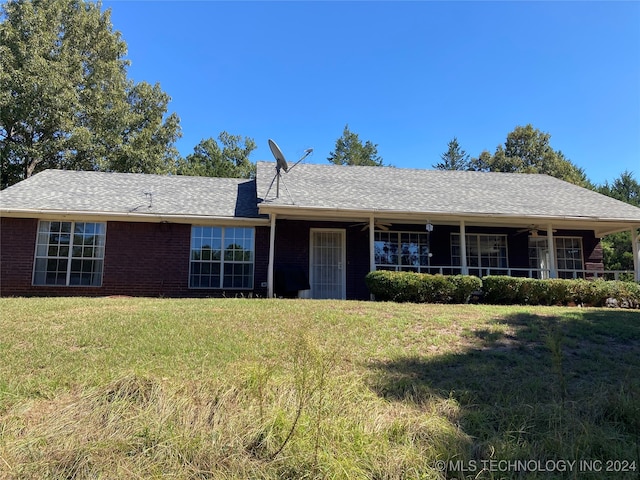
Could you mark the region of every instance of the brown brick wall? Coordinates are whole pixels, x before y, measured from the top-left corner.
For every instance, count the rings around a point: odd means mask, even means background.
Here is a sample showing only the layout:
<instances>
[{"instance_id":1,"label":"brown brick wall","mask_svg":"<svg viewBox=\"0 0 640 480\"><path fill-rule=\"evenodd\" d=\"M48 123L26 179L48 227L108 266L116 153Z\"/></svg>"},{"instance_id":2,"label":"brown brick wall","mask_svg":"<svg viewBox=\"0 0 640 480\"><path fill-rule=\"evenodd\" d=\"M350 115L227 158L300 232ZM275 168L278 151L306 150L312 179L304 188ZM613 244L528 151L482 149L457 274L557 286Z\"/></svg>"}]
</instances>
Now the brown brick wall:
<instances>
[{"instance_id":1,"label":"brown brick wall","mask_svg":"<svg viewBox=\"0 0 640 480\"><path fill-rule=\"evenodd\" d=\"M105 260L103 282L103 290L111 294L121 294L147 296L186 296L190 294L188 285L190 238L191 226L186 224L117 222L108 222L105 245Z\"/></svg>"},{"instance_id":2,"label":"brown brick wall","mask_svg":"<svg viewBox=\"0 0 640 480\"><path fill-rule=\"evenodd\" d=\"M2 218L0 225L0 296L58 295L62 296L79 295L95 296L114 295L190 297L247 295L266 296L268 290L260 285L267 280L270 227L255 227L255 251L254 291L238 290L188 289L190 236L191 226L186 224L126 222L107 222L103 283L102 287L69 287L31 286L38 219ZM368 299L369 293L363 281L369 269L368 231L345 223L278 220L276 228L277 237L274 269L296 267L309 275L309 228L344 228L346 232L347 264L347 299ZM602 270L602 246L592 232L577 232L561 231L557 235L582 236L586 270ZM439 230L432 235L433 264L448 264L450 252L448 245L450 227L435 227ZM513 267L527 265L526 240L528 235L511 235L509 264Z\"/></svg>"},{"instance_id":3,"label":"brown brick wall","mask_svg":"<svg viewBox=\"0 0 640 480\"><path fill-rule=\"evenodd\" d=\"M0 221L0 296L20 296L30 294L32 279L37 227L38 223L37 219L9 218L2 217Z\"/></svg>"},{"instance_id":4,"label":"brown brick wall","mask_svg":"<svg viewBox=\"0 0 640 480\"><path fill-rule=\"evenodd\" d=\"M191 225L170 223L107 222L103 282L101 287L32 286L33 266L38 219L1 218L0 227L0 296L95 296L118 295L146 296L194 297L247 295L254 292L243 290L188 289L188 283ZM254 281L255 294L266 295L266 288L260 288L261 282L266 281L269 228L256 228L256 250L267 250L257 253Z\"/></svg>"},{"instance_id":5,"label":"brown brick wall","mask_svg":"<svg viewBox=\"0 0 640 480\"><path fill-rule=\"evenodd\" d=\"M267 282L268 272L269 243L270 241L270 227L256 227L255 232L255 253L256 257L254 267L254 295L261 297L266 297L268 292L267 286L263 287L261 285Z\"/></svg>"}]
</instances>

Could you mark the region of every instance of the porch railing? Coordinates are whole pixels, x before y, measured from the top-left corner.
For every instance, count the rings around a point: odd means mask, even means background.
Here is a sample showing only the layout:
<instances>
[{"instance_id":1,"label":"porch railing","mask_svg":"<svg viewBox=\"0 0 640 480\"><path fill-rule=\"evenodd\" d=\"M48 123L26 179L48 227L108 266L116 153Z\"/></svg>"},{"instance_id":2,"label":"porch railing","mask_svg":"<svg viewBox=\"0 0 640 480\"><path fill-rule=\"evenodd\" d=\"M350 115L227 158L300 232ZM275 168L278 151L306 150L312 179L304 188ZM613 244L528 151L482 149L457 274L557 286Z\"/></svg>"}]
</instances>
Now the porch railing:
<instances>
[{"instance_id":1,"label":"porch railing","mask_svg":"<svg viewBox=\"0 0 640 480\"><path fill-rule=\"evenodd\" d=\"M574 279L592 279L619 280L625 280L629 281L634 279L634 272L627 270L597 270L575 269L557 269L557 278ZM480 277L492 275L503 275L516 277L535 278L550 278L550 270L537 268L510 268L488 267L468 267L468 274ZM457 275L462 273L462 267L458 265L440 266L400 266L378 265L377 270L408 271L413 271L421 273L425 273L447 275Z\"/></svg>"}]
</instances>

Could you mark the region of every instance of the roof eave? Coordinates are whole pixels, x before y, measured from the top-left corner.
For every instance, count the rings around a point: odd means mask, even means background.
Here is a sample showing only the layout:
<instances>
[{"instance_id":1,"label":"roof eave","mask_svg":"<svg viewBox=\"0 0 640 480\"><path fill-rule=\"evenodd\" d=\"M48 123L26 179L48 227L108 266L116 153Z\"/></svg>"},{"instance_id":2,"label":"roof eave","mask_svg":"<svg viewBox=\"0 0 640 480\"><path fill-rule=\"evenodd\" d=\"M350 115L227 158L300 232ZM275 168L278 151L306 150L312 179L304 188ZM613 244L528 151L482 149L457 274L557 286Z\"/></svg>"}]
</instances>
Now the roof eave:
<instances>
[{"instance_id":1,"label":"roof eave","mask_svg":"<svg viewBox=\"0 0 640 480\"><path fill-rule=\"evenodd\" d=\"M51 219L73 218L75 220L114 221L132 221L154 223L182 223L186 224L201 223L232 224L259 225L268 225L270 219L262 217L236 217L213 215L183 215L160 213L115 212L72 210L28 209L6 208L0 208L0 217Z\"/></svg>"},{"instance_id":2,"label":"roof eave","mask_svg":"<svg viewBox=\"0 0 640 480\"><path fill-rule=\"evenodd\" d=\"M396 219L400 221L424 221L428 219L432 221L455 219L469 221L490 219L497 223L525 223L544 224L565 223L575 225L575 228L590 228L603 235L640 227L640 219L634 218L621 218L570 216L557 216L526 214L485 213L471 212L444 212L424 211L418 212L382 209L353 209L333 207L314 207L294 205L270 204L260 203L259 208L260 213L299 217L310 216L315 218L326 217L333 219L360 220L368 219L372 216L379 220L387 220Z\"/></svg>"}]
</instances>

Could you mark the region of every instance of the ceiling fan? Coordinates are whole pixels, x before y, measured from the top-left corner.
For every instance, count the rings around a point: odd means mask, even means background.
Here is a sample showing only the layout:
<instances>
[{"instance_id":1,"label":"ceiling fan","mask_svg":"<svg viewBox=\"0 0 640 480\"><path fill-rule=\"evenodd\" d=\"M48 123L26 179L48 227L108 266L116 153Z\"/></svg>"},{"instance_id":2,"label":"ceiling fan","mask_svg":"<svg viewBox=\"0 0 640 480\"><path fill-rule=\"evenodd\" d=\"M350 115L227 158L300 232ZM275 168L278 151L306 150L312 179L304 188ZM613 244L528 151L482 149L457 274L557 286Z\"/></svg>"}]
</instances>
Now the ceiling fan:
<instances>
[{"instance_id":1,"label":"ceiling fan","mask_svg":"<svg viewBox=\"0 0 640 480\"><path fill-rule=\"evenodd\" d=\"M536 225L530 225L529 227L517 230L516 235L518 235L527 232L529 233L531 237L535 238L539 237L539 235L538 231L543 229L538 228ZM556 233L557 230L553 229L551 232Z\"/></svg>"},{"instance_id":2,"label":"ceiling fan","mask_svg":"<svg viewBox=\"0 0 640 480\"><path fill-rule=\"evenodd\" d=\"M392 224L388 223L376 222L374 222L374 229L385 231L388 231ZM352 227L356 227L361 226L361 231L365 231L366 230L370 227L370 223L368 222L360 222L362 223L357 223L352 225Z\"/></svg>"}]
</instances>

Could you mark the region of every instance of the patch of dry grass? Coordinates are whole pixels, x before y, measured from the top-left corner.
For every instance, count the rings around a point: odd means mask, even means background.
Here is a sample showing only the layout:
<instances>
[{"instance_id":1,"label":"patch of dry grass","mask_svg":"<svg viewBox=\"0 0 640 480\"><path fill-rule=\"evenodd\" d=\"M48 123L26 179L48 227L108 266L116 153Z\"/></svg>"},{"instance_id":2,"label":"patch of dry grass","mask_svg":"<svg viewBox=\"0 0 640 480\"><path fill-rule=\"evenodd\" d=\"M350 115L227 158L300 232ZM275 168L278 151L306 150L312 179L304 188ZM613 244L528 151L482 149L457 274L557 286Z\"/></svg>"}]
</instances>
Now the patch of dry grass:
<instances>
[{"instance_id":1,"label":"patch of dry grass","mask_svg":"<svg viewBox=\"0 0 640 480\"><path fill-rule=\"evenodd\" d=\"M640 463L640 314L598 309L422 305L380 303L229 299L207 300L132 299L0 299L0 479L230 478L373 478L377 479L522 478L523 472L470 469L488 460L615 460ZM526 472L530 478L638 478L637 470L625 472ZM443 472L440 461L455 468Z\"/></svg>"}]
</instances>

